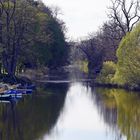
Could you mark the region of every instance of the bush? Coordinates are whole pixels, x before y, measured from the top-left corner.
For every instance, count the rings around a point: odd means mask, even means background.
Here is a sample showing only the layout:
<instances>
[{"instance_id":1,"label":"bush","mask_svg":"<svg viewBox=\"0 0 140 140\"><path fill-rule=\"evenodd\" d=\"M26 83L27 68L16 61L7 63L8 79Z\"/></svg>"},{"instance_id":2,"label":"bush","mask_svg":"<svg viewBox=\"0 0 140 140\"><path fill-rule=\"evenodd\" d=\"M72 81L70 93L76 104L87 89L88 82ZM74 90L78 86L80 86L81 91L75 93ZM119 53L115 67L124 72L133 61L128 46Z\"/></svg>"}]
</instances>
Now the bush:
<instances>
[{"instance_id":1,"label":"bush","mask_svg":"<svg viewBox=\"0 0 140 140\"><path fill-rule=\"evenodd\" d=\"M117 55L118 59L117 68L114 78L114 80L117 84L125 86L138 87L140 86L140 23L134 30L126 35L122 40L117 51Z\"/></svg>"},{"instance_id":2,"label":"bush","mask_svg":"<svg viewBox=\"0 0 140 140\"><path fill-rule=\"evenodd\" d=\"M86 73L88 73L88 62L85 60L84 60L80 62L80 70Z\"/></svg>"},{"instance_id":3,"label":"bush","mask_svg":"<svg viewBox=\"0 0 140 140\"><path fill-rule=\"evenodd\" d=\"M103 66L101 71L99 75L96 80L97 83L106 84L111 84L112 82L112 78L113 78L116 71L116 64L114 62L110 61L107 61L103 63Z\"/></svg>"}]
</instances>

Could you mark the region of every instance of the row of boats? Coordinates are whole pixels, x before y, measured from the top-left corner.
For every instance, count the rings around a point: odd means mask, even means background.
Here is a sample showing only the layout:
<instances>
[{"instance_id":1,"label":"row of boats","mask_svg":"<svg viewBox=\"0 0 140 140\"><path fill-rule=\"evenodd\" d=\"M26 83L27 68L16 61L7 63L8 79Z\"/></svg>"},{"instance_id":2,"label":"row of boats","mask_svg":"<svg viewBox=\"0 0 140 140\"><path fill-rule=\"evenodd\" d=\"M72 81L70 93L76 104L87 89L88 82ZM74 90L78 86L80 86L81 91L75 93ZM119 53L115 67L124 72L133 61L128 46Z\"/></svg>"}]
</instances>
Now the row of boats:
<instances>
[{"instance_id":1,"label":"row of boats","mask_svg":"<svg viewBox=\"0 0 140 140\"><path fill-rule=\"evenodd\" d=\"M0 83L0 100L9 100L13 98L22 98L22 95L28 94L32 94L33 90L35 87L34 85L23 86L20 84L12 85Z\"/></svg>"}]
</instances>

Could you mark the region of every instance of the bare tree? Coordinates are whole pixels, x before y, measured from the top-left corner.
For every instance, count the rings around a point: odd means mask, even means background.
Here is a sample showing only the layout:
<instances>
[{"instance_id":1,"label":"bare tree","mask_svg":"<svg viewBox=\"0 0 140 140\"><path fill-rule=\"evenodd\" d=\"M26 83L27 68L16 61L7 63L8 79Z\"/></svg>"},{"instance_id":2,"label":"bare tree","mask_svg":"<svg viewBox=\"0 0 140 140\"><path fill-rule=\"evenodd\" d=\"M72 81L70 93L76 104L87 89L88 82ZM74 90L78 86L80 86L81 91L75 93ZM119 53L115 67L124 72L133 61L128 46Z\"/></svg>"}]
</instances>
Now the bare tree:
<instances>
[{"instance_id":1,"label":"bare tree","mask_svg":"<svg viewBox=\"0 0 140 140\"><path fill-rule=\"evenodd\" d=\"M116 25L120 27L120 28L124 34L124 35L128 32L130 32L133 28L140 20L140 1L138 0L131 0L130 3L126 0L111 0L112 4L113 5L109 7L110 11L109 18L110 18L115 21Z\"/></svg>"},{"instance_id":2,"label":"bare tree","mask_svg":"<svg viewBox=\"0 0 140 140\"><path fill-rule=\"evenodd\" d=\"M28 8L28 3L26 2L19 3L17 0L12 0L14 1L8 0L0 0L0 49L2 49L2 54L1 52L2 58L2 64L4 68L9 75L14 76L16 69L18 58L21 50L23 46L26 46L29 41L30 43L30 33L32 32L30 27L32 27L34 22L30 20L33 20L33 17L35 12L32 10Z\"/></svg>"},{"instance_id":3,"label":"bare tree","mask_svg":"<svg viewBox=\"0 0 140 140\"><path fill-rule=\"evenodd\" d=\"M103 24L103 25L98 32L94 33L89 35L87 39L83 40L80 41L77 48L79 48L83 54L84 56L87 60L89 64L88 66L92 73L96 74L101 71L100 70L102 66L103 61L117 61L116 52L117 49L121 39L122 39L123 35L123 33L119 27L113 22L115 21L109 21Z\"/></svg>"},{"instance_id":4,"label":"bare tree","mask_svg":"<svg viewBox=\"0 0 140 140\"><path fill-rule=\"evenodd\" d=\"M116 52L117 49L121 40L124 35L124 34L120 28L118 27L114 21L109 21L105 23L104 23L98 34L97 38L100 40L100 44L102 44L102 46L104 49L104 56L103 60L106 61L117 61Z\"/></svg>"},{"instance_id":5,"label":"bare tree","mask_svg":"<svg viewBox=\"0 0 140 140\"><path fill-rule=\"evenodd\" d=\"M88 61L89 75L90 73L94 74L94 77L96 77L97 73L99 73L102 66L103 50L102 44L101 43L98 37L97 36L97 35L94 36L90 35L88 39L83 40L82 39L79 43L77 47L79 48L85 57Z\"/></svg>"}]
</instances>

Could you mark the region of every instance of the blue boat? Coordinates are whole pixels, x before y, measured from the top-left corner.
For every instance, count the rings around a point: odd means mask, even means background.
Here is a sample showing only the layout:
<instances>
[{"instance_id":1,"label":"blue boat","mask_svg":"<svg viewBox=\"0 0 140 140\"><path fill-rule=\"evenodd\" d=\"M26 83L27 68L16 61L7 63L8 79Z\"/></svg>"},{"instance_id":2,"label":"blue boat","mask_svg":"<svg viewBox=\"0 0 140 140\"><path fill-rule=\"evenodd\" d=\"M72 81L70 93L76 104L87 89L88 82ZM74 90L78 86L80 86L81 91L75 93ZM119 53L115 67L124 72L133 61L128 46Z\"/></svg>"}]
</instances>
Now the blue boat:
<instances>
[{"instance_id":1,"label":"blue boat","mask_svg":"<svg viewBox=\"0 0 140 140\"><path fill-rule=\"evenodd\" d=\"M27 94L32 94L33 90L31 89L12 89L8 90L4 93L7 94L20 94L18 93Z\"/></svg>"},{"instance_id":2,"label":"blue boat","mask_svg":"<svg viewBox=\"0 0 140 140\"><path fill-rule=\"evenodd\" d=\"M0 94L0 100L6 100L21 99L22 97L22 95L27 94L32 94L33 90L33 86L27 88L27 86L25 90L25 88L19 88L17 84L13 89L9 88L9 89L4 91L1 93Z\"/></svg>"},{"instance_id":3,"label":"blue boat","mask_svg":"<svg viewBox=\"0 0 140 140\"><path fill-rule=\"evenodd\" d=\"M19 94L1 94L0 96L0 100L7 100L18 99L22 98L22 93L17 93Z\"/></svg>"}]
</instances>

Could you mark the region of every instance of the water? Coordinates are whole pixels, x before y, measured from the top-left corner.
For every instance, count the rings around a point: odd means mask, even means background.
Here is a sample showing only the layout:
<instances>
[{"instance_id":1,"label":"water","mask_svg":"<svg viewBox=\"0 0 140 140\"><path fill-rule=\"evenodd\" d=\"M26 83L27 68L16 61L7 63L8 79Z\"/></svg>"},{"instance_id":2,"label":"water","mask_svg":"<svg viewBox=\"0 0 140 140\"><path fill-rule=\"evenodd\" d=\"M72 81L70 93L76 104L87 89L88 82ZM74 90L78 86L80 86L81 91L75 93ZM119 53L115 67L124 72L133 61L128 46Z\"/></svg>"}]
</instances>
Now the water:
<instances>
[{"instance_id":1,"label":"water","mask_svg":"<svg viewBox=\"0 0 140 140\"><path fill-rule=\"evenodd\" d=\"M101 140L140 140L140 98L139 93L129 92L124 90L114 89L96 88L92 87L90 82L78 82L71 82L51 83L41 84L36 93L31 96L26 96L20 100L15 102L8 102L0 103L0 140L94 140L92 139Z\"/></svg>"}]
</instances>

